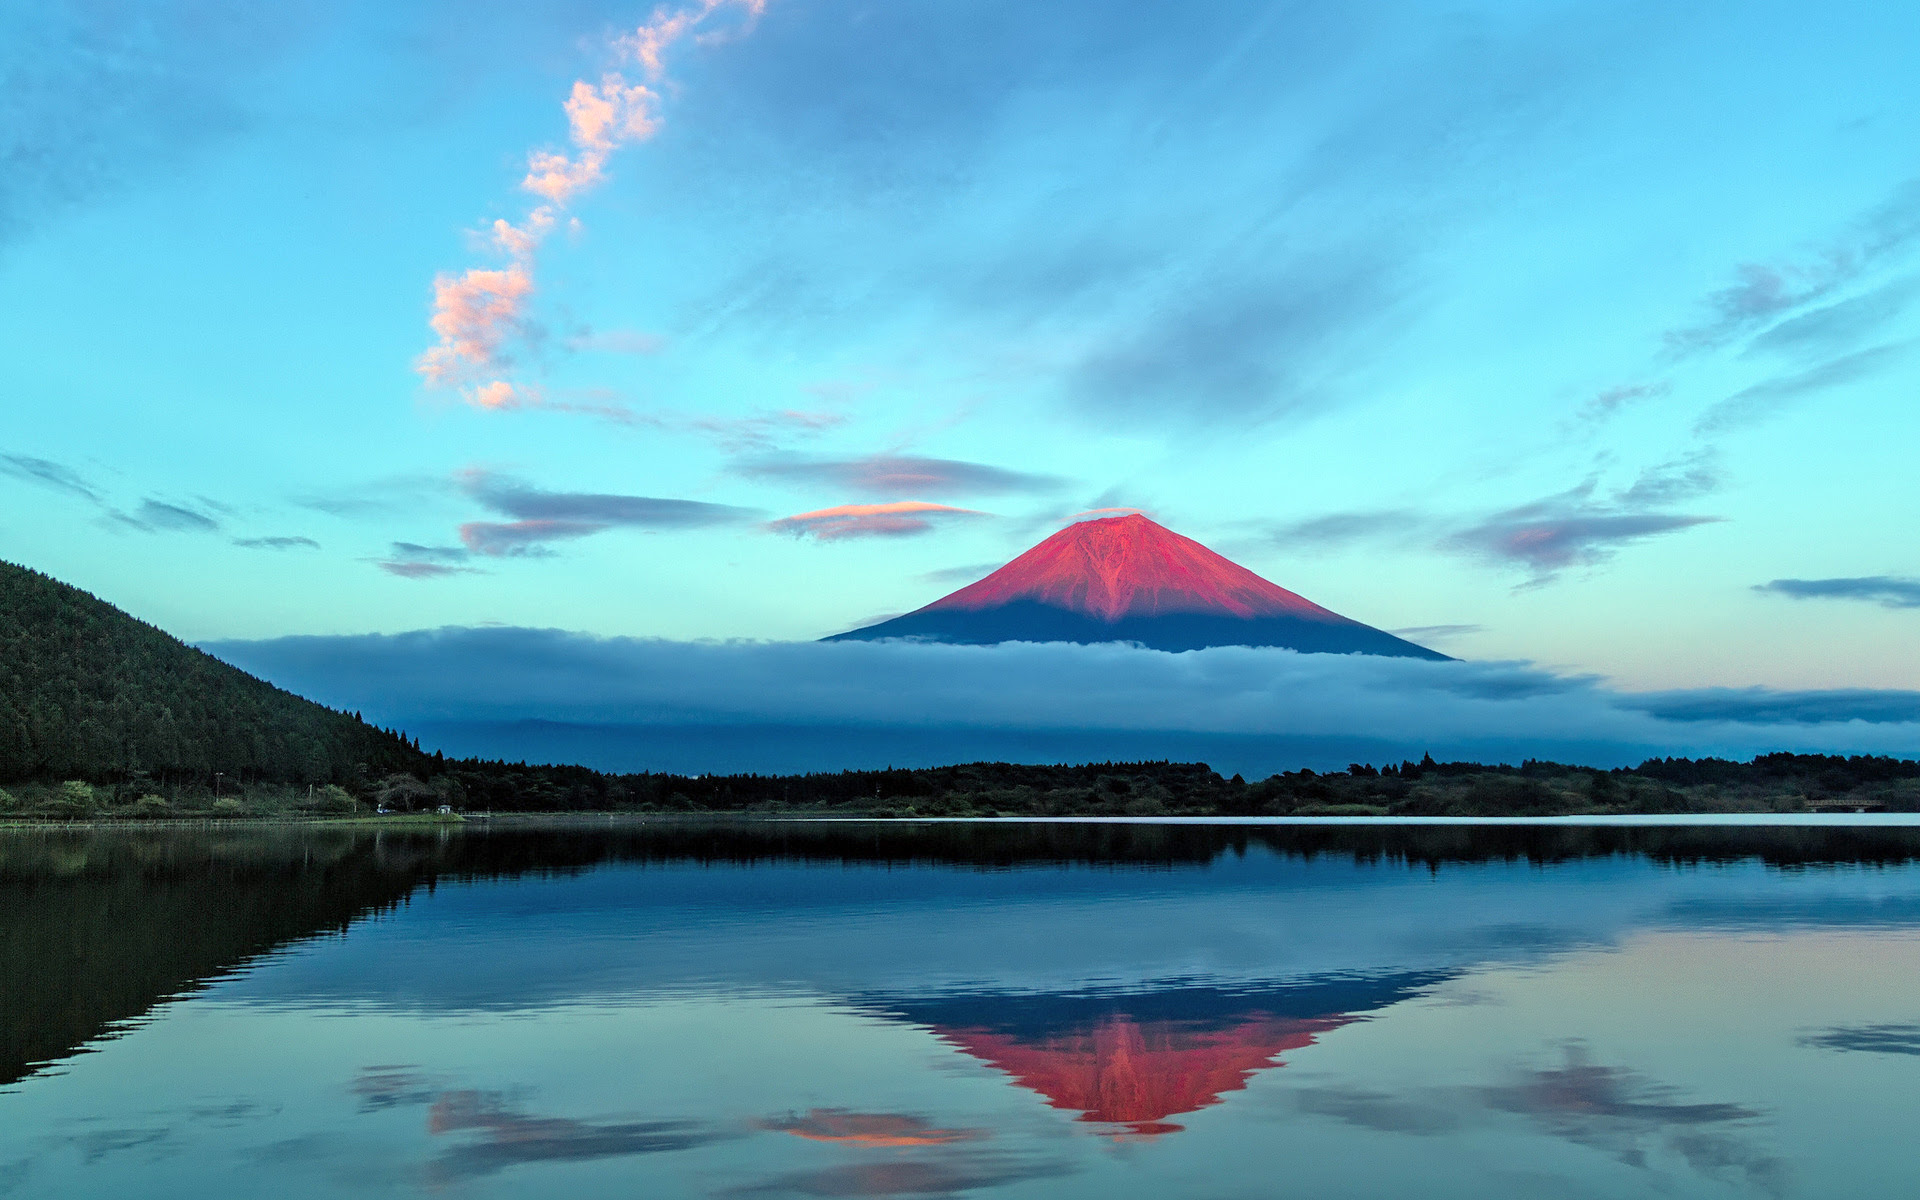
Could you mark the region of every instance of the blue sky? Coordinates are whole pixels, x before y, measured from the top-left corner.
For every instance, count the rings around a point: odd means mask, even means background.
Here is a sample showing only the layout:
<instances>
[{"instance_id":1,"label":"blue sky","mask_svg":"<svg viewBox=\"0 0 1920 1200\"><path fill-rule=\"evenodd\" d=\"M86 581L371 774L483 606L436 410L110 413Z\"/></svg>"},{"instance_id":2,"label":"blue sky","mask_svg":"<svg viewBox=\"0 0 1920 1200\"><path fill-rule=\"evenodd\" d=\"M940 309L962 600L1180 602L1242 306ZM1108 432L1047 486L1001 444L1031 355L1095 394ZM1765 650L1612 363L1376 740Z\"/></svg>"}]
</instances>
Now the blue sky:
<instances>
[{"instance_id":1,"label":"blue sky","mask_svg":"<svg viewBox=\"0 0 1920 1200\"><path fill-rule=\"evenodd\" d=\"M810 639L925 603L1005 560L1084 508L1133 505L1322 604L1461 656L1601 675L1620 688L1910 688L1920 683L1915 381L1920 381L1920 10L1905 4L1058 4L724 0L664 46L653 74L633 39L682 10L582 1L541 6L457 5L7 5L1 9L0 244L0 555L72 581L192 641L498 624L650 638ZM435 279L522 268L529 284L464 378L440 386L418 366L434 345ZM615 75L633 121L595 143L562 105ZM558 202L522 187L532 153L601 168ZM485 234L550 202L550 226L518 257ZM784 519L850 505L912 506L828 523ZM508 405L472 403L494 381L515 389Z\"/></svg>"}]
</instances>

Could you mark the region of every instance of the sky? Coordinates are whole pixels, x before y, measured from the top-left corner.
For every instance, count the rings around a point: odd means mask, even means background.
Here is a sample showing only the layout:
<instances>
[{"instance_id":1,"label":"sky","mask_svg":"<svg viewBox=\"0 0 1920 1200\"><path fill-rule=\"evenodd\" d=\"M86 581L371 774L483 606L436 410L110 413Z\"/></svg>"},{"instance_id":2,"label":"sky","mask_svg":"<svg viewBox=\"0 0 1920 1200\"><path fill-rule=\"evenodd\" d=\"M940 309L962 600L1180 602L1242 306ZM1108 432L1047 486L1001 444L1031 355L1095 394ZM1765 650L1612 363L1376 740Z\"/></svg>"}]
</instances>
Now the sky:
<instances>
[{"instance_id":1,"label":"sky","mask_svg":"<svg viewBox=\"0 0 1920 1200\"><path fill-rule=\"evenodd\" d=\"M987 572L1083 511L1129 505L1323 605L1474 662L1510 662L1632 693L1700 689L1911 689L1920 684L1920 565L1911 535L1920 373L1920 10L1900 3L1128 3L704 0L662 7L583 0L550 3L0 4L0 398L0 555L81 586L190 641L229 643L504 626L613 639L804 641L917 607Z\"/></svg>"}]
</instances>

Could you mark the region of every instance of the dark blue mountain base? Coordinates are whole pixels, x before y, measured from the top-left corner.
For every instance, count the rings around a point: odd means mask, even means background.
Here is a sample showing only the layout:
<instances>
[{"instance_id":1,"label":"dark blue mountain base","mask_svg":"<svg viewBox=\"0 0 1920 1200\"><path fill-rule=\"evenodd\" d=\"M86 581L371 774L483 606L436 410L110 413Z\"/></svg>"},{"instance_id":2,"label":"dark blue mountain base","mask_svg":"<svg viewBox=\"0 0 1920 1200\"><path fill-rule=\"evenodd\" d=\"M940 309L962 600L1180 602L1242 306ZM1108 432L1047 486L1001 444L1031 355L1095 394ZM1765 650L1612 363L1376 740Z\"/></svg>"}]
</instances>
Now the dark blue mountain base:
<instances>
[{"instance_id":1,"label":"dark blue mountain base","mask_svg":"<svg viewBox=\"0 0 1920 1200\"><path fill-rule=\"evenodd\" d=\"M1304 653L1365 654L1453 661L1447 656L1360 623L1346 620L1329 622L1282 616L1248 618L1200 613L1126 617L1111 623L1073 611L1028 601L1020 601L984 610L925 609L821 640L872 640L897 639L954 644L986 645L1012 641L1077 643L1134 642L1151 649L1175 652L1222 646L1284 647Z\"/></svg>"}]
</instances>

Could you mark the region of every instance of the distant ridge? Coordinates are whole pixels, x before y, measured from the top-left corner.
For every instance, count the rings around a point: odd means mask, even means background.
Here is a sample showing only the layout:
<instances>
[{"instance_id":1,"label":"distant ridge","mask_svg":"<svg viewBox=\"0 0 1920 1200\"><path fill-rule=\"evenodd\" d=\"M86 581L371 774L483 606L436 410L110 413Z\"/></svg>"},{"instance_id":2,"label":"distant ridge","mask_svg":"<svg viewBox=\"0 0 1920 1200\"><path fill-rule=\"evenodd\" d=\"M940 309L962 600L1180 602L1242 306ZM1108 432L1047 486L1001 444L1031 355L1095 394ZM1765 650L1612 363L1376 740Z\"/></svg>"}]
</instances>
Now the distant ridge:
<instances>
[{"instance_id":1,"label":"distant ridge","mask_svg":"<svg viewBox=\"0 0 1920 1200\"><path fill-rule=\"evenodd\" d=\"M1135 642L1152 649L1178 651L1233 645L1286 647L1303 652L1356 653L1444 660L1448 657L1323 608L1139 514L1077 522L1062 529L985 578L906 615L822 640L900 639L963 644L993 644L1010 641Z\"/></svg>"}]
</instances>

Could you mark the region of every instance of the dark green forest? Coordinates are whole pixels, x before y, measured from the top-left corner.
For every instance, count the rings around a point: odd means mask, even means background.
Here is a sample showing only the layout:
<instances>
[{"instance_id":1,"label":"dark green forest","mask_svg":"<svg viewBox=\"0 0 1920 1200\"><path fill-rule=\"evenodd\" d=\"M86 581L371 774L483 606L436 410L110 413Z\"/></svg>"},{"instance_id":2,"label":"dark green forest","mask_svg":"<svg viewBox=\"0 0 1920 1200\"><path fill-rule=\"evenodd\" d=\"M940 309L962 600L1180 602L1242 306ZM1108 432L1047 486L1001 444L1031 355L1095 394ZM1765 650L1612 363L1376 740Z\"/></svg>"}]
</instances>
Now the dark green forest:
<instances>
[{"instance_id":1,"label":"dark green forest","mask_svg":"<svg viewBox=\"0 0 1920 1200\"><path fill-rule=\"evenodd\" d=\"M1518 766L1432 761L1353 765L1341 772L1291 771L1258 781L1222 777L1205 764L1162 762L1032 765L992 763L787 776L610 774L583 767L448 759L395 732L308 701L246 674L77 589L21 567L0 563L0 818L68 820L322 816L347 817L452 809L453 815L531 813L732 814L813 813L894 817L967 816L1353 815L1476 816L1845 810L1920 811L1920 762L1885 757L1772 754L1746 761L1667 759L1610 770L1529 761Z\"/></svg>"},{"instance_id":2,"label":"dark green forest","mask_svg":"<svg viewBox=\"0 0 1920 1200\"><path fill-rule=\"evenodd\" d=\"M366 774L414 769L422 756L398 735L302 699L233 668L79 589L23 567L0 562L0 783L40 780L80 780L100 783L149 780L157 787L211 782L216 771L240 783L348 783Z\"/></svg>"}]
</instances>

